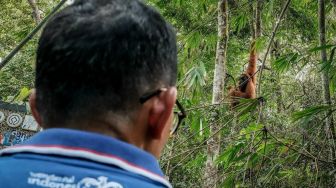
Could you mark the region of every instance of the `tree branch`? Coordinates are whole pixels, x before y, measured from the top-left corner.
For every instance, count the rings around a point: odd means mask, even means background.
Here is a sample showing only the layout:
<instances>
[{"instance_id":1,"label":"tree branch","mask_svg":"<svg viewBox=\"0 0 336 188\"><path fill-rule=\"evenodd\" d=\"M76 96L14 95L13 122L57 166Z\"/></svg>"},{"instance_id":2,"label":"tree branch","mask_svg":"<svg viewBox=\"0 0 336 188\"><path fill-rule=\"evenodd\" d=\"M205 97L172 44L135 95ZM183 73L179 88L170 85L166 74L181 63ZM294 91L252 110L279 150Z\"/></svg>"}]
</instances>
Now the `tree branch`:
<instances>
[{"instance_id":1,"label":"tree branch","mask_svg":"<svg viewBox=\"0 0 336 188\"><path fill-rule=\"evenodd\" d=\"M269 42L267 50L265 56L264 54L264 59L263 59L261 68L258 70L260 70L259 79L258 84L259 82L258 89L258 94L260 97L261 81L262 75L264 67L265 67L265 63L270 50L272 44L279 26L283 16L288 7L291 0L287 0L287 1L283 8L277 21L273 30L270 42Z\"/></svg>"},{"instance_id":2,"label":"tree branch","mask_svg":"<svg viewBox=\"0 0 336 188\"><path fill-rule=\"evenodd\" d=\"M51 12L48 16L37 25L31 33L30 33L14 48L0 63L0 71L15 55L28 41L32 39L34 35L38 32L49 19L52 15L58 11L67 0L62 0Z\"/></svg>"},{"instance_id":3,"label":"tree branch","mask_svg":"<svg viewBox=\"0 0 336 188\"><path fill-rule=\"evenodd\" d=\"M30 5L33 11L33 13L32 11L34 19L36 23L37 24L38 24L42 21L41 17L41 13L37 6L36 0L28 0L28 2Z\"/></svg>"},{"instance_id":4,"label":"tree branch","mask_svg":"<svg viewBox=\"0 0 336 188\"><path fill-rule=\"evenodd\" d=\"M285 146L299 154L300 154L308 158L319 161L324 163L331 164L336 164L336 162L332 161L328 161L323 159L318 158L313 155L309 153L308 154L300 151L297 149L293 147L294 146L289 144L282 142L284 141L279 140L279 139L269 132L269 131L268 129L268 134L277 142L282 145Z\"/></svg>"}]
</instances>

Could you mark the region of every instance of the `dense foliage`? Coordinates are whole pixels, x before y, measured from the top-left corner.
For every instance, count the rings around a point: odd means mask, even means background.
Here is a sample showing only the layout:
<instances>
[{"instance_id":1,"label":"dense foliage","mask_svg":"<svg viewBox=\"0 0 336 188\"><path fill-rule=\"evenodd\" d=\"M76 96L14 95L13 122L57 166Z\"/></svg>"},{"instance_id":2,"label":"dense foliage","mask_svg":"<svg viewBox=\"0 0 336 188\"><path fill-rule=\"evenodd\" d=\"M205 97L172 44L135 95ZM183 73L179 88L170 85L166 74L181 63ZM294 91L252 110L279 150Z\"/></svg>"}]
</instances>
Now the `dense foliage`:
<instances>
[{"instance_id":1,"label":"dense foliage","mask_svg":"<svg viewBox=\"0 0 336 188\"><path fill-rule=\"evenodd\" d=\"M160 162L174 187L202 187L204 179L216 177L218 187L336 187L336 144L331 130L326 128L324 121L326 117L333 117L335 112L336 70L336 57L332 58L336 48L336 1L326 1L326 38L327 44L323 46L319 45L318 2L314 0L292 0L281 22L269 55L265 62L267 67L259 81L260 89L259 96L263 96L266 102L261 105L258 100L242 100L240 107L233 112L228 105L229 99L224 96L221 104L211 104L215 56L216 56L217 28L217 0L186 1L182 0L149 0L148 3L154 6L175 26L178 37L179 57L179 79L178 84L179 98L187 110L188 116L176 135L170 141ZM226 64L227 72L234 77L238 77L245 68L247 61L252 32L250 27L254 15L250 8L256 6L256 0L229 1L229 39ZM0 95L2 99L11 102L21 102L25 100L24 94L33 87L33 65L37 39L36 35L0 73ZM11 51L36 25L32 16L32 9L26 1L9 0L1 2L0 53L1 59ZM262 36L256 41L261 61L266 52L273 29L285 1L267 0L262 2ZM204 176L204 167L207 154L206 145L208 139L214 135L209 130L210 122L221 123L221 152L216 161L218 168L215 176ZM330 82L331 104L324 103L321 75L325 70L329 73ZM59 1L38 0L38 6L44 18ZM328 62L322 62L320 54L323 49L327 51ZM226 87L235 83L229 76L226 80ZM214 113L219 114L220 118L213 120Z\"/></svg>"}]
</instances>

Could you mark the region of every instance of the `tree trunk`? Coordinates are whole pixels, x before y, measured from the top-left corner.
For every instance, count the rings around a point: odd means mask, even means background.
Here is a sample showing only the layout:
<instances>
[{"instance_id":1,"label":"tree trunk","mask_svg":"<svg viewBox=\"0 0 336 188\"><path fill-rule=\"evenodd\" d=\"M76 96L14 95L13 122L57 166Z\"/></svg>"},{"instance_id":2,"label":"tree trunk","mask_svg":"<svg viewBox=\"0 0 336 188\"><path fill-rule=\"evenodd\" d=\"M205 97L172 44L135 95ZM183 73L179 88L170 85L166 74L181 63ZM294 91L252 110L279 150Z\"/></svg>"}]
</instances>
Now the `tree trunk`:
<instances>
[{"instance_id":1,"label":"tree trunk","mask_svg":"<svg viewBox=\"0 0 336 188\"><path fill-rule=\"evenodd\" d=\"M253 4L254 6L253 0L249 0L248 3L249 1L249 9L251 10L249 10L251 14L250 17L251 15L250 19L251 17L250 22L251 34L254 40L255 37L256 39L255 29L256 31L255 26L255 13L254 8Z\"/></svg>"},{"instance_id":2,"label":"tree trunk","mask_svg":"<svg viewBox=\"0 0 336 188\"><path fill-rule=\"evenodd\" d=\"M223 99L224 95L224 83L226 72L225 67L226 57L228 38L228 4L227 0L219 0L218 5L218 37L216 53L216 58L214 75L213 88L213 93L212 104L216 104L220 103ZM219 117L219 113L213 113L211 120L212 122L210 128L210 135L214 136L208 140L207 145L207 158L204 177L205 178L204 187L207 188L215 188L218 180L218 175L217 173L218 169L215 161L219 153L220 149L220 133L217 132L220 128L220 125L218 121Z\"/></svg>"},{"instance_id":3,"label":"tree trunk","mask_svg":"<svg viewBox=\"0 0 336 188\"><path fill-rule=\"evenodd\" d=\"M254 8L254 5L253 0L249 0L250 10L248 10L252 13L251 18L250 24L252 37L254 39L256 39L261 36L261 18L261 14L263 6L263 0L257 0L256 8Z\"/></svg>"},{"instance_id":4,"label":"tree trunk","mask_svg":"<svg viewBox=\"0 0 336 188\"><path fill-rule=\"evenodd\" d=\"M325 13L325 0L319 0L319 6L318 10L319 20L319 24L320 42L320 46L325 46L326 44L326 38ZM329 85L330 82L329 77L328 71L329 70L325 69L322 72L322 84L324 99L324 103L328 105L332 105L331 101ZM334 120L333 119L332 112L331 110L325 114L327 117L325 120L325 128L326 134L333 142L335 138ZM326 49L322 49L321 52L321 60L323 64L326 64L328 60L327 58L327 54ZM331 160L335 159L335 154L336 156L334 149L332 149L332 158Z\"/></svg>"},{"instance_id":5,"label":"tree trunk","mask_svg":"<svg viewBox=\"0 0 336 188\"><path fill-rule=\"evenodd\" d=\"M35 19L36 24L38 24L42 21L41 17L41 13L37 6L36 0L28 0L29 3L33 11L32 13L33 15L34 21Z\"/></svg>"},{"instance_id":6,"label":"tree trunk","mask_svg":"<svg viewBox=\"0 0 336 188\"><path fill-rule=\"evenodd\" d=\"M256 15L255 20L256 20L255 23L256 24L255 29L255 37L256 39L261 36L261 15L263 4L263 0L257 0L257 3L255 17Z\"/></svg>"}]
</instances>

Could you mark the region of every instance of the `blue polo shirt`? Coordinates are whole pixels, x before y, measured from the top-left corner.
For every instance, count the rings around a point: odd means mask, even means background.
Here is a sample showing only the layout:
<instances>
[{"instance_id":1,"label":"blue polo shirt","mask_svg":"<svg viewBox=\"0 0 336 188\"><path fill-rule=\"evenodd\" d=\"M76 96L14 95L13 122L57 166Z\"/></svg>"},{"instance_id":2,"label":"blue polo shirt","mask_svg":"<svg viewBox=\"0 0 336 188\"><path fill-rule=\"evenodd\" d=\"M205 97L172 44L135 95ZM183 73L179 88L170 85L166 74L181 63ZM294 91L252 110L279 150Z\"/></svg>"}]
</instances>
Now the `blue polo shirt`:
<instances>
[{"instance_id":1,"label":"blue polo shirt","mask_svg":"<svg viewBox=\"0 0 336 188\"><path fill-rule=\"evenodd\" d=\"M33 136L22 144L0 150L0 187L9 188L43 187L52 188L146 188L171 187L170 183L166 180L155 157L148 153L132 145L107 136L89 132L67 129L48 129Z\"/></svg>"}]
</instances>

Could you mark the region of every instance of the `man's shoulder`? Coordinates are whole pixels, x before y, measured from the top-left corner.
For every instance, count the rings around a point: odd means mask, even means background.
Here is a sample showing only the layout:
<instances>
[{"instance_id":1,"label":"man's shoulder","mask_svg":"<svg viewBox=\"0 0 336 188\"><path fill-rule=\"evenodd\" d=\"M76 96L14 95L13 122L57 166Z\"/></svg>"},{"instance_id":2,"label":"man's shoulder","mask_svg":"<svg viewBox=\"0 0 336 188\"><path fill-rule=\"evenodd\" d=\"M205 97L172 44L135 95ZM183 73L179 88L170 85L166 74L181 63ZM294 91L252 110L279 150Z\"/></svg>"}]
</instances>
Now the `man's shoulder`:
<instances>
[{"instance_id":1,"label":"man's shoulder","mask_svg":"<svg viewBox=\"0 0 336 188\"><path fill-rule=\"evenodd\" d=\"M126 187L172 187L164 177L156 158L142 150L136 147L113 138L97 134L75 130L61 129L49 129L35 135L23 143L0 151L0 169L11 169L5 172L1 172L4 176L0 178L1 182L5 181L12 184L12 177L21 177L17 181L24 183L33 183L36 188L42 183L52 183L61 188L64 184L63 180L67 180L69 186L77 184L83 179L98 183L104 180L105 183L112 182L116 182ZM75 181L70 181L72 176ZM27 187L26 185L15 187Z\"/></svg>"},{"instance_id":2,"label":"man's shoulder","mask_svg":"<svg viewBox=\"0 0 336 188\"><path fill-rule=\"evenodd\" d=\"M114 166L108 166L86 160L72 159L56 156L49 156L30 154L19 154L4 156L0 157L0 181L2 185L9 188L14 187L65 187L69 188L88 187L107 187L112 188L137 187L164 187L163 185L149 179Z\"/></svg>"}]
</instances>

